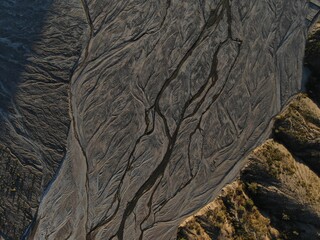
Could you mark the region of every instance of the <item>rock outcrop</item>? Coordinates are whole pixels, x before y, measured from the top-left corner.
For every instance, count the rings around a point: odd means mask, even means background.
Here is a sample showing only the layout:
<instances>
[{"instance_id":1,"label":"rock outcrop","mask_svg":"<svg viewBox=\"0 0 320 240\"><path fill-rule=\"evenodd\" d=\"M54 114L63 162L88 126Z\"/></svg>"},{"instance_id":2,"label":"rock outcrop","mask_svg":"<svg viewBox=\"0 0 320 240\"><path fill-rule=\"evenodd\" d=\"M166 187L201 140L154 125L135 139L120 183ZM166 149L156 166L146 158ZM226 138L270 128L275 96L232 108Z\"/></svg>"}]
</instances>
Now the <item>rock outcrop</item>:
<instances>
[{"instance_id":1,"label":"rock outcrop","mask_svg":"<svg viewBox=\"0 0 320 240\"><path fill-rule=\"evenodd\" d=\"M131 0L107 1L99 0L81 1L51 0L46 6L30 5L48 10L48 16L41 29L41 34L33 41L31 58L21 60L22 66L15 88L4 98L9 107L1 112L4 128L1 140L4 157L0 162L10 170L7 179L18 179L18 172L27 178L34 175L35 180L23 180L28 184L20 186L18 180L8 187L3 198L5 212L0 214L7 219L13 219L17 213L20 219L1 221L1 230L5 237L16 239L22 234L21 229L36 215L24 237L32 239L175 239L177 226L181 220L213 199L224 185L235 177L243 163L244 157L270 134L270 120L300 87L306 30L305 19L306 1L203 0L199 1L145 1ZM26 206L27 218L16 206L15 201L21 201ZM47 188L36 213L40 195L57 171L55 179ZM17 1L12 1L13 6L4 4L9 13L17 7Z\"/></svg>"},{"instance_id":2,"label":"rock outcrop","mask_svg":"<svg viewBox=\"0 0 320 240\"><path fill-rule=\"evenodd\" d=\"M305 96L301 95L296 99L298 100L292 102L281 114L277 116L275 123L275 138L284 144L294 155L302 160L315 172L320 176L320 112L316 104L310 99Z\"/></svg>"}]
</instances>

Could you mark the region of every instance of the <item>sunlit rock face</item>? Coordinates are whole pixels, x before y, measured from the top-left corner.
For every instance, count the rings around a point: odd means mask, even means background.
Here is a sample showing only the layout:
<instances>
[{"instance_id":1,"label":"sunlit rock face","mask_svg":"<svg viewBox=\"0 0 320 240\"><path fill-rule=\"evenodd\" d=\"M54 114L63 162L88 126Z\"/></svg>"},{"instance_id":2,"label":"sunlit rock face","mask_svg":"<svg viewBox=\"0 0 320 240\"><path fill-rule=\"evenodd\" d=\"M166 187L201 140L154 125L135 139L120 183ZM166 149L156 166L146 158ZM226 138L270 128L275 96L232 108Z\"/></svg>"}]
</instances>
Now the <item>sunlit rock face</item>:
<instances>
[{"instance_id":1,"label":"sunlit rock face","mask_svg":"<svg viewBox=\"0 0 320 240\"><path fill-rule=\"evenodd\" d=\"M55 82L45 81L47 75L39 76L39 83L33 79L29 84L18 83L15 106L22 108L41 103L37 95L44 97L43 108L36 107L28 114L6 119L6 124L13 124L17 121L27 121L33 128L22 136L36 136L26 143L15 140L16 133L4 134L11 144L21 144L10 148L25 151L23 155L37 153L30 165L39 160L39 170L29 170L45 180L47 166L55 166L49 170L48 180L53 176L63 158L63 163L52 184L48 186L34 220L26 233L27 239L175 239L177 227L182 220L214 198L222 187L238 173L245 155L269 135L269 121L280 109L290 96L299 90L305 39L305 1L297 0L288 1L194 0L143 1L133 0L105 1L101 0L81 1L53 1L51 14L56 17L47 18L41 31L39 54L47 54L51 57L34 57L34 69L40 73L45 70L52 75L66 73ZM52 64L64 64L61 59L69 57L65 62L66 72L55 69ZM43 66L36 61L48 61L48 65ZM45 32L56 29L61 30L55 34ZM36 203L33 208L32 217L37 209ZM38 189L45 185L41 179ZM28 67L22 73L28 76ZM76 59L78 49L82 50ZM23 164L22 169L30 169Z\"/></svg>"}]
</instances>

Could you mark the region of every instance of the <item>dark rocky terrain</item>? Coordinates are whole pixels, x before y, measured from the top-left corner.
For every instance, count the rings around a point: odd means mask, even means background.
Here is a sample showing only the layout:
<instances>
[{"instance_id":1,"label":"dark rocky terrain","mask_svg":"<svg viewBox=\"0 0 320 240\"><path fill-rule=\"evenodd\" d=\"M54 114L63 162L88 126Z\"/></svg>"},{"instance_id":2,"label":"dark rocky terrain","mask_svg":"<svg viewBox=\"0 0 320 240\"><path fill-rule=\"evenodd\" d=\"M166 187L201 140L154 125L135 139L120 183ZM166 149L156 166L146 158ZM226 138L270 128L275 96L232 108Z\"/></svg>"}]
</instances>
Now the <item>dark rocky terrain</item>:
<instances>
[{"instance_id":1,"label":"dark rocky terrain","mask_svg":"<svg viewBox=\"0 0 320 240\"><path fill-rule=\"evenodd\" d=\"M270 120L300 88L307 27L306 22L306 1L297 0L287 1L222 0L180 1L176 0L160 1L121 0L117 1L89 0L76 1L56 0L37 1L5 0L0 3L0 57L0 119L1 123L0 142L0 231L4 239L86 239L175 239L178 223L215 198L223 186L235 178L244 164L244 157L254 148L263 142L271 132Z\"/></svg>"},{"instance_id":2,"label":"dark rocky terrain","mask_svg":"<svg viewBox=\"0 0 320 240\"><path fill-rule=\"evenodd\" d=\"M320 22L318 22L312 30L307 42L305 60L305 65L309 68L311 69L311 73L312 73L308 82L307 83L307 87L308 93L313 100L319 105L320 103Z\"/></svg>"},{"instance_id":3,"label":"dark rocky terrain","mask_svg":"<svg viewBox=\"0 0 320 240\"><path fill-rule=\"evenodd\" d=\"M68 92L70 88L70 77L82 51L87 25L80 1L73 0L69 1L35 0L5 0L0 2L0 122L1 127L0 138L0 231L6 239L19 239L36 214L41 197L58 169L66 153L66 145L70 122L68 100Z\"/></svg>"}]
</instances>

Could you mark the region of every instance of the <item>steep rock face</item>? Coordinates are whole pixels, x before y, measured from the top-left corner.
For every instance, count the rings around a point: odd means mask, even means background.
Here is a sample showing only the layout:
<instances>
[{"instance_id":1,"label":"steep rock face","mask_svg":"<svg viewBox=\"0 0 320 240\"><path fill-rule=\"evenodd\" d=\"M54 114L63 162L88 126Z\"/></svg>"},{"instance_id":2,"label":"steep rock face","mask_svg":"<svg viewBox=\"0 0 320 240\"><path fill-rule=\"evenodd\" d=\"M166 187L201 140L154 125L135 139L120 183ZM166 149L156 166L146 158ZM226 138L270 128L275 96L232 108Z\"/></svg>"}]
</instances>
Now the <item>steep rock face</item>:
<instances>
[{"instance_id":1,"label":"steep rock face","mask_svg":"<svg viewBox=\"0 0 320 240\"><path fill-rule=\"evenodd\" d=\"M251 189L251 195L254 201L262 212L266 213L271 220L272 224L282 233L282 239L306 239L318 239L320 232L320 177L302 162L296 161L288 150L282 145L274 141L270 140L253 152L248 166L243 171L242 179L250 185L255 184L256 188Z\"/></svg>"},{"instance_id":2,"label":"steep rock face","mask_svg":"<svg viewBox=\"0 0 320 240\"><path fill-rule=\"evenodd\" d=\"M67 136L70 123L68 101L68 89L71 72L80 55L87 25L84 12L81 3L76 0L47 0L43 1L33 0L8 0L0 1L0 121L1 126L0 135L0 233L8 239L19 239L34 217L42 194L57 170L65 154Z\"/></svg>"},{"instance_id":3,"label":"steep rock face","mask_svg":"<svg viewBox=\"0 0 320 240\"><path fill-rule=\"evenodd\" d=\"M30 239L175 239L176 227L181 219L198 209L213 198L225 183L231 180L239 170L244 156L270 133L268 123L290 96L299 89L305 37L305 1L253 1L229 0L211 1L180 1L176 0L160 1L87 1L84 7L90 30L90 39L71 79L71 125L68 137L67 154L57 177L42 200L37 216L28 234Z\"/></svg>"},{"instance_id":4,"label":"steep rock face","mask_svg":"<svg viewBox=\"0 0 320 240\"><path fill-rule=\"evenodd\" d=\"M294 154L308 164L311 169L320 175L320 111L316 104L306 96L301 95L296 98L281 114L277 116L275 123L275 137L285 144L290 150Z\"/></svg>"}]
</instances>

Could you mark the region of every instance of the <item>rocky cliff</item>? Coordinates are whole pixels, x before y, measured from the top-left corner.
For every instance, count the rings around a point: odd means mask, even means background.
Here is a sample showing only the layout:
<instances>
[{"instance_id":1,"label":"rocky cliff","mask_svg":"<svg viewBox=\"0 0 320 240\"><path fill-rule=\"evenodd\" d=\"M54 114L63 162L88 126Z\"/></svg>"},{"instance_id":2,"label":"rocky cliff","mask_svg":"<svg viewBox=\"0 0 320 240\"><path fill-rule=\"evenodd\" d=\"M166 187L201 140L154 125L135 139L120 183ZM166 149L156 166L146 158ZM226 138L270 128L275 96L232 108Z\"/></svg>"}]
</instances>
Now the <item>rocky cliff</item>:
<instances>
[{"instance_id":1,"label":"rocky cliff","mask_svg":"<svg viewBox=\"0 0 320 240\"><path fill-rule=\"evenodd\" d=\"M1 58L7 65L1 66L1 118L3 129L1 133L1 165L4 170L1 179L1 232L7 239L18 239L26 228L32 220L24 238L31 239L175 239L177 226L181 220L213 199L224 185L235 177L243 163L244 157L270 134L270 120L300 87L306 28L305 21L305 1L202 0L198 1L140 1L136 0L104 1L100 0L80 1L52 0L39 4L37 0L26 3L17 0L3 2L1 10L6 17L0 25L7 37L0 40L4 50Z\"/></svg>"}]
</instances>

